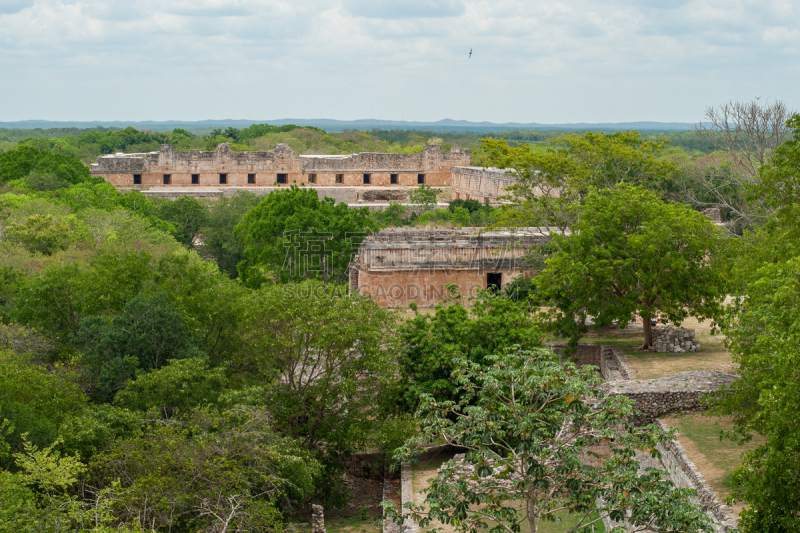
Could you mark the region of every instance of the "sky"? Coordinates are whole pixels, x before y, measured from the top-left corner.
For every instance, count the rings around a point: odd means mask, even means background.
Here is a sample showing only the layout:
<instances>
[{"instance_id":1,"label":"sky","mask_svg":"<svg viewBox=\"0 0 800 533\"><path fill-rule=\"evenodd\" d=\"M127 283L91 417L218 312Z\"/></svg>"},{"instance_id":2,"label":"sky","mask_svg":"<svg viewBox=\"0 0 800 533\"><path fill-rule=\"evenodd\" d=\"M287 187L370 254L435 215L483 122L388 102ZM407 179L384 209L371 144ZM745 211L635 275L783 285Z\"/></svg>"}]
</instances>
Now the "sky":
<instances>
[{"instance_id":1,"label":"sky","mask_svg":"<svg viewBox=\"0 0 800 533\"><path fill-rule=\"evenodd\" d=\"M707 107L731 100L785 101L791 108L800 108L800 0L597 0L529 1L491 0L0 0L0 120L165 120L317 118L433 121L446 118L476 121L545 123L655 121L697 123Z\"/></svg>"}]
</instances>

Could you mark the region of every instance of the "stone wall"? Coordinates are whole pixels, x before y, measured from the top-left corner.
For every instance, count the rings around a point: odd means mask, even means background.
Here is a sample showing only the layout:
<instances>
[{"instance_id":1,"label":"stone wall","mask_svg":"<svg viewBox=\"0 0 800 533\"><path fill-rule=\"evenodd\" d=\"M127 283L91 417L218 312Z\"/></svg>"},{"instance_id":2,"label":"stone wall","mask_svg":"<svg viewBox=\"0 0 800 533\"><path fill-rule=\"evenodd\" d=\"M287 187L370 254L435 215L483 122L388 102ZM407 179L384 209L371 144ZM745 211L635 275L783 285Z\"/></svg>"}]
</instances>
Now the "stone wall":
<instances>
[{"instance_id":1,"label":"stone wall","mask_svg":"<svg viewBox=\"0 0 800 533\"><path fill-rule=\"evenodd\" d=\"M705 409L704 396L730 384L737 379L737 375L720 371L688 371L661 378L642 380L608 381L600 387L608 396L624 395L634 400L636 409L642 413L631 420L637 424L653 423L657 417L673 412Z\"/></svg>"},{"instance_id":2,"label":"stone wall","mask_svg":"<svg viewBox=\"0 0 800 533\"><path fill-rule=\"evenodd\" d=\"M457 166L452 168L451 188L455 198L466 200L472 199L487 203L498 201L499 197L509 194L507 188L517 183L517 177L513 170L508 170L467 166Z\"/></svg>"},{"instance_id":3,"label":"stone wall","mask_svg":"<svg viewBox=\"0 0 800 533\"><path fill-rule=\"evenodd\" d=\"M682 372L669 377L647 380L633 380L634 372L627 363L627 358L617 347L603 346L601 350L601 370L607 382L602 386L608 395L625 395L635 400L637 409L643 412L643 416L637 418L633 423L656 423L664 432L668 427L655 417L674 411L705 409L703 396L733 382L739 376L719 371ZM716 533L724 533L736 529L737 521L730 508L722 504L712 487L707 483L678 441L673 439L657 446L660 455L660 466L665 469L676 487L694 489L697 494L696 501L713 521L712 527ZM604 519L607 532L615 525Z\"/></svg>"},{"instance_id":4,"label":"stone wall","mask_svg":"<svg viewBox=\"0 0 800 533\"><path fill-rule=\"evenodd\" d=\"M413 472L410 463L402 463L401 468L401 505L404 509L406 505L414 502L413 477ZM419 529L418 525L409 517L404 520L400 529L401 533L417 533Z\"/></svg>"},{"instance_id":5,"label":"stone wall","mask_svg":"<svg viewBox=\"0 0 800 533\"><path fill-rule=\"evenodd\" d=\"M720 501L716 493L686 454L685 450L679 442L675 439L667 441L664 445L660 444L656 446L661 456L661 462L669 474L672 481L677 487L694 489L697 494L697 501L703 508L715 521L714 530L721 533L736 529L737 521L731 509ZM668 430L667 426L657 419L656 423L664 431Z\"/></svg>"},{"instance_id":6,"label":"stone wall","mask_svg":"<svg viewBox=\"0 0 800 533\"><path fill-rule=\"evenodd\" d=\"M354 477L359 478L371 479L380 481L386 478L395 478L399 477L399 472L390 470L387 466L385 459L382 455L375 453L366 452L354 454L342 461L346 473Z\"/></svg>"},{"instance_id":7,"label":"stone wall","mask_svg":"<svg viewBox=\"0 0 800 533\"><path fill-rule=\"evenodd\" d=\"M311 156L299 155L284 144L278 144L273 151L233 152L228 144L222 143L212 152L193 150L186 152L175 151L173 145L162 145L159 152L105 155L99 156L91 168L92 175L102 177L117 187L267 187L277 185L281 176L287 186L292 184L327 187L343 186L372 187L416 187L421 183L435 187L450 187L452 166L469 164L471 154L469 149L453 148L450 152L442 153L440 146L426 146L421 154L364 153L348 155ZM392 183L392 174L396 175L396 183ZM193 183L193 175L197 176L197 183ZM135 176L139 177L139 183L135 183Z\"/></svg>"},{"instance_id":8,"label":"stone wall","mask_svg":"<svg viewBox=\"0 0 800 533\"><path fill-rule=\"evenodd\" d=\"M632 380L635 373L633 369L629 367L627 360L627 356L621 352L618 348L610 346L601 346L601 353L600 370L602 375L607 381Z\"/></svg>"},{"instance_id":9,"label":"stone wall","mask_svg":"<svg viewBox=\"0 0 800 533\"><path fill-rule=\"evenodd\" d=\"M700 351L700 343L696 339L694 330L681 327L675 327L671 325L663 327L656 327L653 331L653 346L650 351L661 352L683 353Z\"/></svg>"},{"instance_id":10,"label":"stone wall","mask_svg":"<svg viewBox=\"0 0 800 533\"><path fill-rule=\"evenodd\" d=\"M447 289L448 285L454 284L461 295L463 304L469 304L469 298L477 296L479 289L487 289L487 273L479 270L431 269L412 271L378 272L358 271L356 285L360 294L369 296L378 304L385 307L405 307L414 302L420 307L432 307L446 299L452 298L452 294ZM518 270L497 269L493 272L500 274L503 286L523 273Z\"/></svg>"},{"instance_id":11,"label":"stone wall","mask_svg":"<svg viewBox=\"0 0 800 533\"><path fill-rule=\"evenodd\" d=\"M596 343L579 343L577 347L576 353L572 355L571 359L575 362L577 366L592 365L601 368L601 346ZM564 342L554 342L546 344L554 353L563 356L568 343Z\"/></svg>"}]
</instances>

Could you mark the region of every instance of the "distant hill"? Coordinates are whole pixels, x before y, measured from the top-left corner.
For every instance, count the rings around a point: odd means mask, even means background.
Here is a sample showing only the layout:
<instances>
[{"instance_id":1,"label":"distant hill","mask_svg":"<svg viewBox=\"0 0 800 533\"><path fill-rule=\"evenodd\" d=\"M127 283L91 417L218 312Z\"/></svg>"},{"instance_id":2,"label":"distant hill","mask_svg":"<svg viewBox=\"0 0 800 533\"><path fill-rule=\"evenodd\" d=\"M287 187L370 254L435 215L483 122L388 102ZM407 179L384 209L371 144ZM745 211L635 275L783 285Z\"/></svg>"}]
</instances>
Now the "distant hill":
<instances>
[{"instance_id":1,"label":"distant hill","mask_svg":"<svg viewBox=\"0 0 800 533\"><path fill-rule=\"evenodd\" d=\"M0 128L34 129L65 128L92 128L96 127L121 128L132 126L138 129L145 128L155 131L163 131L181 128L192 130L207 128L222 128L231 126L241 129L255 123L267 123L275 125L295 124L299 126L313 126L329 131L339 131L351 129L367 130L376 129L389 130L396 129L409 130L495 132L514 130L550 130L565 131L586 130L609 131L623 130L656 131L685 131L692 130L694 124L669 122L651 122L647 121L615 123L582 123L560 124L471 122L472 121L445 119L433 122L398 121L368 119L347 121L328 119L282 119L257 121L226 119L222 120L181 121L102 121L82 122L33 120L10 122L0 122Z\"/></svg>"}]
</instances>

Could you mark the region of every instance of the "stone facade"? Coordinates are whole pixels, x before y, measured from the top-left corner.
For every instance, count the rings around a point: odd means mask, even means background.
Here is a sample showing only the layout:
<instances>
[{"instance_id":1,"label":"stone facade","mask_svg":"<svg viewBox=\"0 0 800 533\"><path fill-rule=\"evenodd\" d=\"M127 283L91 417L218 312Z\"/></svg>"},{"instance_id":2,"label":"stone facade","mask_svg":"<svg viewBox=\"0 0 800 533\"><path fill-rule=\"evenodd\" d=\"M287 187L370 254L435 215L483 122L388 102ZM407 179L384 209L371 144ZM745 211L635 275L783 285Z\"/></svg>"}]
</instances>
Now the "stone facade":
<instances>
[{"instance_id":1,"label":"stone facade","mask_svg":"<svg viewBox=\"0 0 800 533\"><path fill-rule=\"evenodd\" d=\"M365 238L351 267L350 285L361 294L368 295L383 307L405 306L413 302L422 307L431 307L454 295L447 287L453 284L465 303L480 290L491 285L501 288L516 277L526 274L522 258L529 247L549 240L549 228L522 228L518 232L486 231L480 228L445 229L411 228L390 228Z\"/></svg>"},{"instance_id":2,"label":"stone facade","mask_svg":"<svg viewBox=\"0 0 800 533\"><path fill-rule=\"evenodd\" d=\"M449 187L451 183L451 167L469 164L471 154L469 149L455 148L444 154L439 146L425 146L423 153L412 154L364 153L348 155L298 155L287 144L279 144L273 151L233 152L227 143L222 143L212 152L193 150L185 152L175 151L172 145L162 145L159 152L99 156L91 168L92 175L100 176L117 187L261 187L299 185L327 187L343 186L416 187L422 183L435 187Z\"/></svg>"},{"instance_id":3,"label":"stone facade","mask_svg":"<svg viewBox=\"0 0 800 533\"><path fill-rule=\"evenodd\" d=\"M451 189L456 199L468 200L472 199L487 203L497 202L500 197L510 193L506 190L517 182L517 176L513 170L508 170L467 166L456 166L451 169L452 177Z\"/></svg>"},{"instance_id":4,"label":"stone facade","mask_svg":"<svg viewBox=\"0 0 800 533\"><path fill-rule=\"evenodd\" d=\"M695 339L695 331L690 329L669 325L665 327L658 327L653 330L653 346L650 351L661 352L683 353L699 351L700 347L699 341Z\"/></svg>"},{"instance_id":5,"label":"stone facade","mask_svg":"<svg viewBox=\"0 0 800 533\"><path fill-rule=\"evenodd\" d=\"M512 194L510 188L518 183L519 177L515 169L501 169L470 166L455 166L451 169L452 179L451 191L454 197L465 200L473 199L488 204L503 202L503 198ZM557 189L545 190L537 186L533 188L533 193L537 196L549 195L556 198L559 193Z\"/></svg>"}]
</instances>

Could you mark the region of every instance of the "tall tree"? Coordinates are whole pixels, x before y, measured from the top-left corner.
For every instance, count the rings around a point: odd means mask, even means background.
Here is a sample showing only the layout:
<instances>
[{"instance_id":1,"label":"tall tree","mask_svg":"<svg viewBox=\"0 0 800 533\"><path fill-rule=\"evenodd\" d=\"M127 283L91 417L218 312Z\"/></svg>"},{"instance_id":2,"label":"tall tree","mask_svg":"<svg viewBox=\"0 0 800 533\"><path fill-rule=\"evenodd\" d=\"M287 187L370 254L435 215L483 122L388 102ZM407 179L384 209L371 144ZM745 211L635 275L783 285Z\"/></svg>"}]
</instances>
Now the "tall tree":
<instances>
[{"instance_id":1,"label":"tall tree","mask_svg":"<svg viewBox=\"0 0 800 533\"><path fill-rule=\"evenodd\" d=\"M763 437L763 443L745 454L743 462L733 475L735 497L748 505L742 513L741 528L747 532L800 532L800 445L797 428L797 413L800 409L800 349L800 292L797 281L800 276L800 199L797 192L800 157L800 115L794 115L787 124L794 129L793 138L779 146L770 160L759 168L760 183L753 188L752 194L759 197L773 213L764 225L746 232L736 243L732 272L738 299L730 306L723 327L733 359L739 366L740 379L720 396L719 411L734 418L735 437L748 440L757 435Z\"/></svg>"},{"instance_id":2,"label":"tall tree","mask_svg":"<svg viewBox=\"0 0 800 533\"><path fill-rule=\"evenodd\" d=\"M55 175L60 179L75 184L91 180L89 168L76 158L61 154L56 154L29 146L21 146L13 150L0 154L0 183L23 178L32 172L43 173L50 173Z\"/></svg>"},{"instance_id":3,"label":"tall tree","mask_svg":"<svg viewBox=\"0 0 800 533\"><path fill-rule=\"evenodd\" d=\"M397 413L388 392L395 388L396 375L394 331L396 316L369 300L342 294L341 288L316 281L307 281L298 284L266 285L253 293L246 306L247 312L242 321L242 335L246 342L245 359L230 362L231 367L246 369L260 377L266 394L264 400L277 430L315 451L327 470L321 489L327 501L341 506L347 498L340 483L341 458L368 448L394 449L408 436L409 420L403 413Z\"/></svg>"},{"instance_id":4,"label":"tall tree","mask_svg":"<svg viewBox=\"0 0 800 533\"><path fill-rule=\"evenodd\" d=\"M394 315L371 301L342 294L341 288L313 281L281 286L265 286L252 294L242 326L242 334L247 341L250 364L258 369L266 384L271 382L270 405L278 427L307 446L316 447L323 443L326 450L333 454L354 452L362 441L369 438L370 429L375 423L381 392L393 379L391 359L392 354Z\"/></svg>"},{"instance_id":5,"label":"tall tree","mask_svg":"<svg viewBox=\"0 0 800 533\"><path fill-rule=\"evenodd\" d=\"M655 444L670 437L651 426L622 429L624 418L633 412L632 400L621 396L606 398L597 389L600 379L594 369L561 363L550 350L523 351L517 348L502 355L487 356L484 366L461 359L456 376L464 394L460 401L439 401L425 395L418 413L422 427L421 434L396 452L396 460L407 461L422 450L422 444L437 442L453 445L467 451L462 459L445 462L438 477L431 480L423 505L408 504L404 513L419 521L421 527L451 523L458 532L519 533L525 526L530 533L537 533L545 522L557 520L557 514L568 512L578 519L574 526L561 529L565 532L587 531L604 517L632 524L626 531L682 532L712 531L708 517L690 501L693 490L675 488L660 469L641 468L634 455L637 448L655 453ZM608 453L598 454L592 451L605 447Z\"/></svg>"},{"instance_id":6,"label":"tall tree","mask_svg":"<svg viewBox=\"0 0 800 533\"><path fill-rule=\"evenodd\" d=\"M503 139L483 139L478 157L482 164L506 169L518 179L510 191L511 205L505 208L498 223L510 227L533 226L549 226L564 234L575 220L580 211L574 209L574 205L582 203L590 190L612 187L618 183L639 185L652 190L663 190L672 188L676 170L674 166L658 157L665 145L665 140L651 141L643 139L637 131L608 134L598 132L564 135L552 141L552 145L544 153L524 144L512 147Z\"/></svg>"},{"instance_id":7,"label":"tall tree","mask_svg":"<svg viewBox=\"0 0 800 533\"><path fill-rule=\"evenodd\" d=\"M735 434L748 441L756 434L766 438L763 443L744 454L743 464L733 472L734 495L748 505L741 513L741 527L746 533L767 532L800 532L800 434L798 430L800 407L800 289L800 257L785 262L763 265L747 288L747 296L740 306L731 307L724 328L734 362L738 364L741 378L720 395L718 412L734 416Z\"/></svg>"},{"instance_id":8,"label":"tall tree","mask_svg":"<svg viewBox=\"0 0 800 533\"><path fill-rule=\"evenodd\" d=\"M194 248L196 239L202 228L207 223L208 217L208 209L193 197L187 196L183 196L174 201L167 201L161 204L157 211L160 218L169 222L176 228L176 232L175 236L177 240L189 248Z\"/></svg>"},{"instance_id":9,"label":"tall tree","mask_svg":"<svg viewBox=\"0 0 800 533\"><path fill-rule=\"evenodd\" d=\"M236 228L237 237L243 242L245 259L237 266L244 285L257 287L269 280L283 282L310 279L319 279L336 283L346 283L350 261L369 229L371 219L367 208L350 209L345 203L336 204L330 197L320 200L316 190L293 186L288 189L271 193L256 207L247 212L243 220Z\"/></svg>"},{"instance_id":10,"label":"tall tree","mask_svg":"<svg viewBox=\"0 0 800 533\"><path fill-rule=\"evenodd\" d=\"M457 362L464 358L476 363L481 363L484 357L508 346L517 345L527 349L541 346L542 332L532 313L527 301L519 301L484 293L469 309L458 303L437 306L433 314L418 312L400 328L401 347L399 358L400 370L405 382L402 392L402 403L412 412L416 409L422 395L427 394L439 400L457 399L460 395L460 391L453 377Z\"/></svg>"},{"instance_id":11,"label":"tall tree","mask_svg":"<svg viewBox=\"0 0 800 533\"><path fill-rule=\"evenodd\" d=\"M119 389L125 386L126 381L134 379L138 374L159 369L170 360L201 356L203 353L183 317L164 293L147 294L141 293L125 305L123 313L109 320L104 317L91 316L82 319L74 343L84 351L83 362L92 381L94 397L107 401L111 400Z\"/></svg>"},{"instance_id":12,"label":"tall tree","mask_svg":"<svg viewBox=\"0 0 800 533\"><path fill-rule=\"evenodd\" d=\"M546 268L535 280L540 297L551 306L547 313L558 331L571 337L574 343L586 331L585 320L591 316L597 325L628 324L638 315L642 318L644 327L643 350L652 347L651 318L663 315L678 323L687 317L710 318L718 315L725 291L717 256L719 231L709 218L682 204L668 203L640 187L621 184L612 189L589 193L584 206L575 206L581 213L569 236L554 235L555 254L546 260Z\"/></svg>"},{"instance_id":13,"label":"tall tree","mask_svg":"<svg viewBox=\"0 0 800 533\"><path fill-rule=\"evenodd\" d=\"M243 244L239 242L234 233L235 226L239 224L248 211L258 205L262 198L250 191L238 191L231 197L222 197L210 207L209 217L202 231L203 236L202 241L201 253L213 257L222 272L233 278L237 277L237 264L245 259Z\"/></svg>"},{"instance_id":14,"label":"tall tree","mask_svg":"<svg viewBox=\"0 0 800 533\"><path fill-rule=\"evenodd\" d=\"M784 102L779 100L768 105L756 101L746 102L731 101L720 105L707 107L704 121L695 126L695 132L712 142L715 148L724 155L713 160L709 159L687 170L687 175L683 181L683 196L696 206L720 208L724 215L732 222L730 229L741 232L741 227L763 222L772 210L757 196L746 197L747 189L761 182L759 169L766 164L777 148L791 137L793 127L787 122L794 113Z\"/></svg>"}]
</instances>

